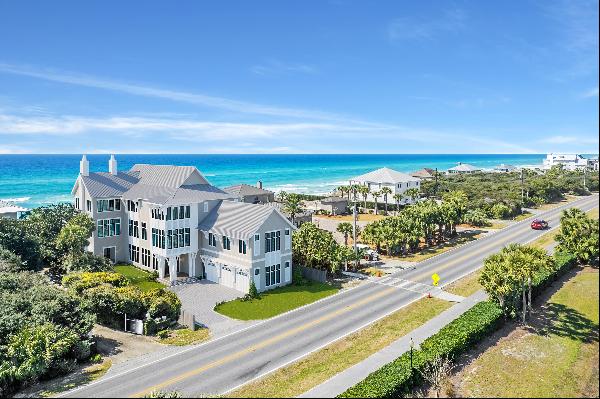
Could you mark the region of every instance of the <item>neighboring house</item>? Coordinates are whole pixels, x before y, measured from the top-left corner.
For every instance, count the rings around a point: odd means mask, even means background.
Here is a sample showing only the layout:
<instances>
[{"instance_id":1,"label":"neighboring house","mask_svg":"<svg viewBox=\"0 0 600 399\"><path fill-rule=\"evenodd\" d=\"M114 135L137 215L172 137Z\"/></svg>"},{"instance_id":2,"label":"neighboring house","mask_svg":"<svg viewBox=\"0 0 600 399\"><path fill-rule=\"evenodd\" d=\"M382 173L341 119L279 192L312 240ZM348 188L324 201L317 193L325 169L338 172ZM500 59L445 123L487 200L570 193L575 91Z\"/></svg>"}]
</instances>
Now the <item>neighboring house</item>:
<instances>
[{"instance_id":1,"label":"neighboring house","mask_svg":"<svg viewBox=\"0 0 600 399\"><path fill-rule=\"evenodd\" d=\"M223 190L243 202L247 203L258 204L262 204L274 202L275 200L274 192L267 190L263 189L262 182L258 181L256 186L253 186L245 184L241 184L224 188Z\"/></svg>"},{"instance_id":2,"label":"neighboring house","mask_svg":"<svg viewBox=\"0 0 600 399\"><path fill-rule=\"evenodd\" d=\"M411 174L411 176L418 178L422 180L430 180L435 179L435 178L437 171L433 169L429 168L423 168L423 169L416 171Z\"/></svg>"},{"instance_id":3,"label":"neighboring house","mask_svg":"<svg viewBox=\"0 0 600 399\"><path fill-rule=\"evenodd\" d=\"M0 218L19 219L23 213L28 211L28 209L16 205L10 202L0 200Z\"/></svg>"},{"instance_id":4,"label":"neighboring house","mask_svg":"<svg viewBox=\"0 0 600 399\"><path fill-rule=\"evenodd\" d=\"M447 173L450 174L468 174L473 173L480 172L483 170L482 169L469 164L464 164L459 162L458 165L452 168L448 169Z\"/></svg>"},{"instance_id":5,"label":"neighboring house","mask_svg":"<svg viewBox=\"0 0 600 399\"><path fill-rule=\"evenodd\" d=\"M591 158L593 159L588 159L588 168L591 170L598 172L599 170L599 162L598 158Z\"/></svg>"},{"instance_id":6,"label":"neighboring house","mask_svg":"<svg viewBox=\"0 0 600 399\"><path fill-rule=\"evenodd\" d=\"M502 164L501 164L494 167L494 171L503 173L507 173L514 172L519 170L518 168L512 165Z\"/></svg>"},{"instance_id":7,"label":"neighboring house","mask_svg":"<svg viewBox=\"0 0 600 399\"><path fill-rule=\"evenodd\" d=\"M304 222L311 222L314 211L306 208L305 206L305 202L302 202L301 212L294 216L294 223L297 227L301 226ZM265 206L275 208L289 220L291 221L291 216L286 210L285 204L278 201L268 203L263 205Z\"/></svg>"},{"instance_id":8,"label":"neighboring house","mask_svg":"<svg viewBox=\"0 0 600 399\"><path fill-rule=\"evenodd\" d=\"M304 202L306 210L319 211L326 211L332 215L336 215L345 214L348 209L348 201L346 198L334 196L330 196L319 200L311 201L306 201Z\"/></svg>"},{"instance_id":9,"label":"neighboring house","mask_svg":"<svg viewBox=\"0 0 600 399\"><path fill-rule=\"evenodd\" d=\"M543 162L543 169L549 169L556 165L562 165L565 169L570 170L583 169L588 167L588 160L580 155L578 154L559 154L551 153L546 156Z\"/></svg>"},{"instance_id":10,"label":"neighboring house","mask_svg":"<svg viewBox=\"0 0 600 399\"><path fill-rule=\"evenodd\" d=\"M379 191L384 187L389 187L393 193L388 195L388 203L394 204L393 194L404 194L408 189L415 188L420 190L420 179L394 170L389 168L384 167L368 173L350 179L349 184L352 185L356 184L365 186L369 188L369 194L367 198L368 201L375 201L371 193ZM403 197L400 204L409 204L413 202L412 198ZM382 195L378 199L378 203L385 203ZM359 193L358 199L363 199Z\"/></svg>"},{"instance_id":11,"label":"neighboring house","mask_svg":"<svg viewBox=\"0 0 600 399\"><path fill-rule=\"evenodd\" d=\"M80 174L72 190L75 207L91 216L97 225L87 249L95 254L109 258L114 262L129 262L143 269L157 271L160 278L168 277L173 282L178 274L206 279L247 293L252 280L259 291L291 283L292 260L291 242L294 226L274 208L240 202L230 194L210 184L195 167L137 164L125 172L118 171L116 159L111 156L108 172L89 173L89 163L84 155L80 163Z\"/></svg>"}]
</instances>

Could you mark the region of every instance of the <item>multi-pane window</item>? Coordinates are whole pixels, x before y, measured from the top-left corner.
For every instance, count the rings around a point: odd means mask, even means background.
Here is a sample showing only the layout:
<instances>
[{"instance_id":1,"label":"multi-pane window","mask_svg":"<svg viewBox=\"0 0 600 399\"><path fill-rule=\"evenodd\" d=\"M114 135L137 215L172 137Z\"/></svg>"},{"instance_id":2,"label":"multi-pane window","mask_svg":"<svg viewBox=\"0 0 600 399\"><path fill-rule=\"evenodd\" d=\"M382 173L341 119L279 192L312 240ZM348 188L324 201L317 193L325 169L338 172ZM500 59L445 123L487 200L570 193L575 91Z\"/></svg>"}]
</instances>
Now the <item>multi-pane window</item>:
<instances>
[{"instance_id":1,"label":"multi-pane window","mask_svg":"<svg viewBox=\"0 0 600 399\"><path fill-rule=\"evenodd\" d=\"M97 212L114 211L120 211L121 207L120 206L120 200L118 199L100 199L98 200L97 201ZM88 206L90 211L91 209L91 201Z\"/></svg>"},{"instance_id":2,"label":"multi-pane window","mask_svg":"<svg viewBox=\"0 0 600 399\"><path fill-rule=\"evenodd\" d=\"M209 238L209 246L216 247L216 238L214 234L213 233L209 233L208 240Z\"/></svg>"},{"instance_id":3,"label":"multi-pane window","mask_svg":"<svg viewBox=\"0 0 600 399\"><path fill-rule=\"evenodd\" d=\"M281 279L280 277L281 275L281 268L279 263L278 265L266 266L265 269L265 284L267 287L270 286L280 283Z\"/></svg>"},{"instance_id":4,"label":"multi-pane window","mask_svg":"<svg viewBox=\"0 0 600 399\"><path fill-rule=\"evenodd\" d=\"M121 231L120 225L121 221L120 218L114 218L112 219L101 219L97 221L97 235L99 238L106 237L116 236L120 235L120 229Z\"/></svg>"},{"instance_id":5,"label":"multi-pane window","mask_svg":"<svg viewBox=\"0 0 600 399\"><path fill-rule=\"evenodd\" d=\"M265 233L265 253L276 251L280 250L280 231L272 231L274 232L269 232Z\"/></svg>"},{"instance_id":6,"label":"multi-pane window","mask_svg":"<svg viewBox=\"0 0 600 399\"><path fill-rule=\"evenodd\" d=\"M225 236L224 235L222 240L223 242L223 248L227 250L230 250L230 245L231 243L229 237Z\"/></svg>"},{"instance_id":7,"label":"multi-pane window","mask_svg":"<svg viewBox=\"0 0 600 399\"><path fill-rule=\"evenodd\" d=\"M87 200L86 203L86 209L88 212L92 212L92 204L91 200Z\"/></svg>"},{"instance_id":8,"label":"multi-pane window","mask_svg":"<svg viewBox=\"0 0 600 399\"><path fill-rule=\"evenodd\" d=\"M189 205L188 204L185 208L185 216L186 218L190 218L191 216L191 206Z\"/></svg>"},{"instance_id":9,"label":"multi-pane window","mask_svg":"<svg viewBox=\"0 0 600 399\"><path fill-rule=\"evenodd\" d=\"M80 200L77 196L77 198L75 198L75 207L76 209L80 209Z\"/></svg>"},{"instance_id":10,"label":"multi-pane window","mask_svg":"<svg viewBox=\"0 0 600 399\"><path fill-rule=\"evenodd\" d=\"M179 219L184 219L185 217L185 205L184 207L183 205L179 207Z\"/></svg>"},{"instance_id":11,"label":"multi-pane window","mask_svg":"<svg viewBox=\"0 0 600 399\"><path fill-rule=\"evenodd\" d=\"M239 253L246 254L247 250L246 242L242 240L238 240L238 247Z\"/></svg>"},{"instance_id":12,"label":"multi-pane window","mask_svg":"<svg viewBox=\"0 0 600 399\"><path fill-rule=\"evenodd\" d=\"M146 249L142 249L142 266L146 267L150 267L150 250Z\"/></svg>"},{"instance_id":13,"label":"multi-pane window","mask_svg":"<svg viewBox=\"0 0 600 399\"><path fill-rule=\"evenodd\" d=\"M179 208L176 207L172 208L172 219L175 220L179 219L179 214L178 209Z\"/></svg>"},{"instance_id":14,"label":"multi-pane window","mask_svg":"<svg viewBox=\"0 0 600 399\"><path fill-rule=\"evenodd\" d=\"M190 246L190 228L185 228L185 246Z\"/></svg>"},{"instance_id":15,"label":"multi-pane window","mask_svg":"<svg viewBox=\"0 0 600 399\"><path fill-rule=\"evenodd\" d=\"M129 236L139 238L139 225L138 221L130 220L129 221L129 228L128 230Z\"/></svg>"},{"instance_id":16,"label":"multi-pane window","mask_svg":"<svg viewBox=\"0 0 600 399\"><path fill-rule=\"evenodd\" d=\"M140 259L140 248L134 245L129 244L129 260L132 262L139 263Z\"/></svg>"},{"instance_id":17,"label":"multi-pane window","mask_svg":"<svg viewBox=\"0 0 600 399\"><path fill-rule=\"evenodd\" d=\"M172 231L173 230L168 230L167 233L167 249L171 249L173 248Z\"/></svg>"},{"instance_id":18,"label":"multi-pane window","mask_svg":"<svg viewBox=\"0 0 600 399\"><path fill-rule=\"evenodd\" d=\"M160 220L164 220L165 218L164 213L159 210L161 209L155 208L151 210L151 216L153 219Z\"/></svg>"},{"instance_id":19,"label":"multi-pane window","mask_svg":"<svg viewBox=\"0 0 600 399\"><path fill-rule=\"evenodd\" d=\"M137 204L135 201L129 200L127 201L128 211L132 212L136 212L138 211Z\"/></svg>"},{"instance_id":20,"label":"multi-pane window","mask_svg":"<svg viewBox=\"0 0 600 399\"><path fill-rule=\"evenodd\" d=\"M151 231L152 235L152 245L153 247L157 247L158 245L158 229L154 228L153 227Z\"/></svg>"},{"instance_id":21,"label":"multi-pane window","mask_svg":"<svg viewBox=\"0 0 600 399\"><path fill-rule=\"evenodd\" d=\"M147 240L147 224L144 222L142 222L141 225L141 238L145 240Z\"/></svg>"},{"instance_id":22,"label":"multi-pane window","mask_svg":"<svg viewBox=\"0 0 600 399\"><path fill-rule=\"evenodd\" d=\"M165 249L165 234L164 230L160 230L159 233L159 237L160 243L159 247L163 249Z\"/></svg>"},{"instance_id":23,"label":"multi-pane window","mask_svg":"<svg viewBox=\"0 0 600 399\"><path fill-rule=\"evenodd\" d=\"M152 257L152 269L157 270L158 270L158 265L159 261L155 254L153 254Z\"/></svg>"}]
</instances>

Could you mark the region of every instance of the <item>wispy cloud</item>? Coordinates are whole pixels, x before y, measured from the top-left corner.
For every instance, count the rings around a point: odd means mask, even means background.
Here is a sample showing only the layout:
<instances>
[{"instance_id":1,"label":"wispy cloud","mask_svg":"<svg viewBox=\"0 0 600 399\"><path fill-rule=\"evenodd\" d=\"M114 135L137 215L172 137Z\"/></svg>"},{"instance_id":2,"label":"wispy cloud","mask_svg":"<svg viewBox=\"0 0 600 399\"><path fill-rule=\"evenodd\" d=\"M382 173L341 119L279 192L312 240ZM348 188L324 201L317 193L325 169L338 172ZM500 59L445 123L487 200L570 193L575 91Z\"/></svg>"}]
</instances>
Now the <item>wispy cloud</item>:
<instances>
[{"instance_id":1,"label":"wispy cloud","mask_svg":"<svg viewBox=\"0 0 600 399\"><path fill-rule=\"evenodd\" d=\"M589 98L598 97L599 95L599 89L600 88L596 87L586 91L581 94L581 97L585 99Z\"/></svg>"},{"instance_id":2,"label":"wispy cloud","mask_svg":"<svg viewBox=\"0 0 600 399\"><path fill-rule=\"evenodd\" d=\"M571 144L592 145L598 145L599 142L597 137L585 137L570 135L569 136L565 135L554 135L556 136L551 136L545 139L541 140L541 142L551 144Z\"/></svg>"},{"instance_id":3,"label":"wispy cloud","mask_svg":"<svg viewBox=\"0 0 600 399\"><path fill-rule=\"evenodd\" d=\"M406 17L397 18L390 22L387 29L388 37L392 42L411 40L431 39L440 34L457 31L463 28L467 19L466 13L462 9L456 8L444 11L442 15L435 17L412 18Z\"/></svg>"},{"instance_id":4,"label":"wispy cloud","mask_svg":"<svg viewBox=\"0 0 600 399\"><path fill-rule=\"evenodd\" d=\"M255 65L251 68L252 72L258 75L285 75L301 73L302 74L313 74L317 73L317 69L315 66L307 64L285 62L275 59L269 59L263 63Z\"/></svg>"},{"instance_id":5,"label":"wispy cloud","mask_svg":"<svg viewBox=\"0 0 600 399\"><path fill-rule=\"evenodd\" d=\"M86 75L53 71L46 69L42 70L24 66L4 63L0 63L0 72L30 77L68 84L95 88L142 96L151 97L192 104L242 113L284 117L317 119L322 120L344 120L343 116L316 111L291 108L276 107L203 94L172 90L137 84L123 82Z\"/></svg>"}]
</instances>

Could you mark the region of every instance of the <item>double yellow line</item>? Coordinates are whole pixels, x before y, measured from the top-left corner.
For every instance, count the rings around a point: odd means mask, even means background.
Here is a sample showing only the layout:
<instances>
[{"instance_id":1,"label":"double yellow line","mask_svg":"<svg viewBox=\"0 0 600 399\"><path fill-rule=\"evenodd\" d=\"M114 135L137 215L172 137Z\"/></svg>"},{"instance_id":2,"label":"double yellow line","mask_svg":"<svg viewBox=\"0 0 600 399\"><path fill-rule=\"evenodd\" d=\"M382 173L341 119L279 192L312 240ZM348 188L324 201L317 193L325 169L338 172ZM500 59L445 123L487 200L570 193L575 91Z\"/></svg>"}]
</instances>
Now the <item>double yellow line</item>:
<instances>
[{"instance_id":1,"label":"double yellow line","mask_svg":"<svg viewBox=\"0 0 600 399\"><path fill-rule=\"evenodd\" d=\"M310 322L289 330L285 332L235 353L226 356L220 359L177 376L143 390L132 395L129 397L142 397L154 391L160 390L206 371L238 359L244 356L281 341L288 337L296 334L362 306L377 299L397 291L397 288L390 288L372 295L357 302L323 316Z\"/></svg>"}]
</instances>

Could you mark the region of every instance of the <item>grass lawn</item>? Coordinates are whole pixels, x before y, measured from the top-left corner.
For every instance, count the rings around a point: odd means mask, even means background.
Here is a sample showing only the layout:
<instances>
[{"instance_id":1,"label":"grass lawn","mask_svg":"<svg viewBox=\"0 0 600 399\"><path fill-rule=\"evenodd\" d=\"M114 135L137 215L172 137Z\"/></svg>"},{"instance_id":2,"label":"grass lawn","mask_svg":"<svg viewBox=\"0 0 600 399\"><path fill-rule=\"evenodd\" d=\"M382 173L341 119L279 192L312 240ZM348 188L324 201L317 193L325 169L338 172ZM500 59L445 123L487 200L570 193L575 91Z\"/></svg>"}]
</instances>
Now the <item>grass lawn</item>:
<instances>
[{"instance_id":1,"label":"grass lawn","mask_svg":"<svg viewBox=\"0 0 600 399\"><path fill-rule=\"evenodd\" d=\"M438 245L431 247L425 247L419 252L400 257L395 257L381 256L385 259L398 259L410 262L420 262L439 254L443 253L458 246L462 245L468 242L476 240L482 236L482 230L475 230L473 231L467 231L459 232L457 236Z\"/></svg>"},{"instance_id":2,"label":"grass lawn","mask_svg":"<svg viewBox=\"0 0 600 399\"><path fill-rule=\"evenodd\" d=\"M205 328L200 328L194 331L186 328L171 331L168 338L160 339L157 340L162 344L178 346L182 346L194 344L202 342L206 340L210 337L209 329Z\"/></svg>"},{"instance_id":3,"label":"grass lawn","mask_svg":"<svg viewBox=\"0 0 600 399\"><path fill-rule=\"evenodd\" d=\"M528 218L534 215L530 212L526 211L525 212L521 214L516 216L514 219L516 221L520 221Z\"/></svg>"},{"instance_id":4,"label":"grass lawn","mask_svg":"<svg viewBox=\"0 0 600 399\"><path fill-rule=\"evenodd\" d=\"M244 386L228 395L230 397L294 397L303 393L334 376L338 373L354 365L403 336L450 307L451 303L434 298L420 300L351 335L307 356L299 361L280 369L265 377Z\"/></svg>"},{"instance_id":5,"label":"grass lawn","mask_svg":"<svg viewBox=\"0 0 600 399\"><path fill-rule=\"evenodd\" d=\"M131 265L117 265L114 267L114 271L124 276L129 280L130 284L135 286L139 288L143 291L148 291L157 288L164 288L163 284L156 281L151 281L150 279L151 273L148 272Z\"/></svg>"},{"instance_id":6,"label":"grass lawn","mask_svg":"<svg viewBox=\"0 0 600 399\"><path fill-rule=\"evenodd\" d=\"M215 311L226 316L236 319L243 320L251 320L266 319L310 303L334 294L338 292L339 288L331 285L316 282L312 282L309 286L298 286L292 285L274 289L260 294L262 298L248 301L243 301L240 299L233 300L216 306Z\"/></svg>"},{"instance_id":7,"label":"grass lawn","mask_svg":"<svg viewBox=\"0 0 600 399\"><path fill-rule=\"evenodd\" d=\"M599 281L597 269L587 268L568 281L553 295L543 307L537 309L528 327L518 327L499 340L491 339L493 345L477 356L454 378L460 387L456 397L598 397L598 375Z\"/></svg>"},{"instance_id":8,"label":"grass lawn","mask_svg":"<svg viewBox=\"0 0 600 399\"><path fill-rule=\"evenodd\" d=\"M479 283L478 280L482 270L478 270L450 284L444 288L444 291L457 295L467 297L475 293L483 288Z\"/></svg>"}]
</instances>

